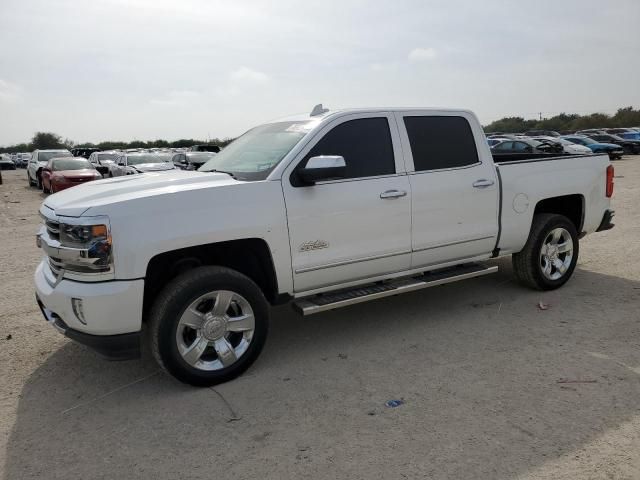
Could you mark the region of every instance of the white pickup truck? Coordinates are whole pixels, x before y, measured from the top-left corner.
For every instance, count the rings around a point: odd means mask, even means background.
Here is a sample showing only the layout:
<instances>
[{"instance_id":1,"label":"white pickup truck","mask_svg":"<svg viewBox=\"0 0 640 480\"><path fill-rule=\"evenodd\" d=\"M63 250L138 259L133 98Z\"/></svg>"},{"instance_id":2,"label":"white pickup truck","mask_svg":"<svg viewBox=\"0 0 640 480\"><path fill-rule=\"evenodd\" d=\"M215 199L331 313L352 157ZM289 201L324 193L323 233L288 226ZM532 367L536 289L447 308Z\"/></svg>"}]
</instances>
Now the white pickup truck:
<instances>
[{"instance_id":1,"label":"white pickup truck","mask_svg":"<svg viewBox=\"0 0 640 480\"><path fill-rule=\"evenodd\" d=\"M183 382L208 386L239 376L257 358L266 340L271 305L288 302L305 315L495 272L498 268L477 263L494 257L512 255L516 277L528 287L546 290L560 287L570 278L578 260L579 237L612 227L613 168L606 155L502 158L495 164L478 120L470 111L423 109L354 109L330 112L318 105L310 115L297 115L250 129L197 171L147 173L92 182L49 196L40 207L43 224L36 238L45 255L35 273L37 300L48 322L67 336L116 359L137 357L144 336L160 365Z\"/></svg>"}]
</instances>

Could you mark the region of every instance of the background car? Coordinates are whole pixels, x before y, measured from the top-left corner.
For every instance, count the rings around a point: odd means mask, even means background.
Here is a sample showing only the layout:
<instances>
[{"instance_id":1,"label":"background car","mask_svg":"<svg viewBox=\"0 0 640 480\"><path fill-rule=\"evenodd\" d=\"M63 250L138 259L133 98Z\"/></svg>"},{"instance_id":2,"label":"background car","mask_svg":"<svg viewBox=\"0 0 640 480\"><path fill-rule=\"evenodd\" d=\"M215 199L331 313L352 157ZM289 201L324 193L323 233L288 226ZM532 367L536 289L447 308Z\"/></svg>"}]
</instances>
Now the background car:
<instances>
[{"instance_id":1,"label":"background car","mask_svg":"<svg viewBox=\"0 0 640 480\"><path fill-rule=\"evenodd\" d=\"M596 134L590 135L590 139L591 138L600 142L616 144L622 147L625 153L636 154L640 153L640 140L630 139L626 139L614 134L600 133L602 134Z\"/></svg>"},{"instance_id":2,"label":"background car","mask_svg":"<svg viewBox=\"0 0 640 480\"><path fill-rule=\"evenodd\" d=\"M524 135L529 137L540 136L544 136L559 137L561 136L558 132L549 130L532 130L524 132Z\"/></svg>"},{"instance_id":3,"label":"background car","mask_svg":"<svg viewBox=\"0 0 640 480\"><path fill-rule=\"evenodd\" d=\"M563 147L559 144L546 141L539 141L522 137L517 140L505 140L496 145L491 148L492 152L499 153L535 153L539 154L558 153L564 153Z\"/></svg>"},{"instance_id":4,"label":"background car","mask_svg":"<svg viewBox=\"0 0 640 480\"><path fill-rule=\"evenodd\" d=\"M176 168L168 155L162 156L152 153L143 153L139 152L129 153L120 153L115 164L109 166L109 172L108 176L112 177L142 173L147 172L154 172L172 170Z\"/></svg>"},{"instance_id":5,"label":"background car","mask_svg":"<svg viewBox=\"0 0 640 480\"><path fill-rule=\"evenodd\" d=\"M172 160L176 167L185 170L196 170L209 160L215 157L216 153L212 152L186 152L184 153L177 153L173 155Z\"/></svg>"},{"instance_id":6,"label":"background car","mask_svg":"<svg viewBox=\"0 0 640 480\"><path fill-rule=\"evenodd\" d=\"M573 143L567 140L560 137L533 137L534 140L541 141L545 141L558 144L562 146L564 153L575 155L593 154L591 149L585 146Z\"/></svg>"},{"instance_id":7,"label":"background car","mask_svg":"<svg viewBox=\"0 0 640 480\"><path fill-rule=\"evenodd\" d=\"M212 152L217 153L221 150L220 146L212 144L204 144L200 145L194 145L190 147L189 151L196 152Z\"/></svg>"},{"instance_id":8,"label":"background car","mask_svg":"<svg viewBox=\"0 0 640 480\"><path fill-rule=\"evenodd\" d=\"M53 193L84 183L102 178L102 176L88 160L83 157L62 157L51 159L42 170L42 189L44 193Z\"/></svg>"},{"instance_id":9,"label":"background car","mask_svg":"<svg viewBox=\"0 0 640 480\"><path fill-rule=\"evenodd\" d=\"M92 153L99 151L99 149L94 147L77 147L71 149L71 152L74 157L83 157L88 159Z\"/></svg>"},{"instance_id":10,"label":"background car","mask_svg":"<svg viewBox=\"0 0 640 480\"><path fill-rule=\"evenodd\" d=\"M101 165L105 165L109 163L115 163L117 159L121 152L113 151L100 151L98 152L94 152L90 155L88 159L94 166Z\"/></svg>"},{"instance_id":11,"label":"background car","mask_svg":"<svg viewBox=\"0 0 640 480\"><path fill-rule=\"evenodd\" d=\"M591 149L595 153L607 153L611 160L616 159L620 159L624 153L623 148L619 145L607 143L602 143L587 136L573 135L561 137L573 143L574 143L586 146Z\"/></svg>"},{"instance_id":12,"label":"background car","mask_svg":"<svg viewBox=\"0 0 640 480\"><path fill-rule=\"evenodd\" d=\"M29 186L37 186L38 188L42 188L41 177L41 172L42 170L52 158L65 157L74 157L68 149L45 149L41 150L34 150L29 161L27 168L27 175Z\"/></svg>"},{"instance_id":13,"label":"background car","mask_svg":"<svg viewBox=\"0 0 640 480\"><path fill-rule=\"evenodd\" d=\"M4 154L0 154L0 170L14 170L16 169L16 165L9 154L3 153Z\"/></svg>"}]
</instances>

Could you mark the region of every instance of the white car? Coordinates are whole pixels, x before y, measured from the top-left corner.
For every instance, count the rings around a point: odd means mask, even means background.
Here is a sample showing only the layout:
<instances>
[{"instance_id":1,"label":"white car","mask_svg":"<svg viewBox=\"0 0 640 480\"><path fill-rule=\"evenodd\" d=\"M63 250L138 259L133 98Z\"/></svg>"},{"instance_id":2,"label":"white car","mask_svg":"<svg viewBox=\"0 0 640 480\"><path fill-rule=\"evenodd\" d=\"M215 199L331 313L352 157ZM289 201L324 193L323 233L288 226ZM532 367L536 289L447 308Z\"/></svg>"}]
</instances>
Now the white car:
<instances>
[{"instance_id":1,"label":"white car","mask_svg":"<svg viewBox=\"0 0 640 480\"><path fill-rule=\"evenodd\" d=\"M36 186L40 189L42 189L42 181L41 176L42 170L52 158L65 157L74 157L68 149L43 149L33 151L27 165L27 177L29 186Z\"/></svg>"},{"instance_id":2,"label":"white car","mask_svg":"<svg viewBox=\"0 0 640 480\"><path fill-rule=\"evenodd\" d=\"M119 153L114 164L109 164L109 177L113 177L127 175L149 172L157 172L177 169L172 161L172 154L140 152L136 152L130 153L126 152L124 153Z\"/></svg>"},{"instance_id":3,"label":"white car","mask_svg":"<svg viewBox=\"0 0 640 480\"><path fill-rule=\"evenodd\" d=\"M585 146L576 144L565 139L559 137L543 136L538 137L531 137L535 140L541 141L543 140L556 143L562 145L564 152L568 154L579 155L589 155L594 154L592 150Z\"/></svg>"},{"instance_id":4,"label":"white car","mask_svg":"<svg viewBox=\"0 0 640 480\"><path fill-rule=\"evenodd\" d=\"M318 106L308 115L297 115L255 127L234 141L197 171L153 172L87 183L48 197L39 209L44 221L36 239L45 256L34 273L37 299L47 321L65 335L113 358L131 358L139 355L144 323L151 351L161 366L180 380L195 385L212 385L237 377L254 362L266 341L272 305L291 302L299 313L306 315L492 273L499 267L481 262L500 256L512 256L515 275L524 285L541 290L557 289L570 279L578 259L579 239L587 234L612 228L613 169L607 155L575 156L511 160L495 164L476 115L464 110L389 108L353 109L331 112Z\"/></svg>"}]
</instances>

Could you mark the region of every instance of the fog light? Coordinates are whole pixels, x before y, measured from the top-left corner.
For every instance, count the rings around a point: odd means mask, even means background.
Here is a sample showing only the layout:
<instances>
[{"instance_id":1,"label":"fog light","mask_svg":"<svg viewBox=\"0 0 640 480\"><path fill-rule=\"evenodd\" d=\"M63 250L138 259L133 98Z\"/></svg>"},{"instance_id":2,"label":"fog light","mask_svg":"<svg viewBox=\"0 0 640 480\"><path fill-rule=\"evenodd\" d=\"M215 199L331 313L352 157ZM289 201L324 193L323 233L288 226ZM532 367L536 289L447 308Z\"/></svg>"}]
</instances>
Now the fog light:
<instances>
[{"instance_id":1,"label":"fog light","mask_svg":"<svg viewBox=\"0 0 640 480\"><path fill-rule=\"evenodd\" d=\"M86 321L84 317L83 307L83 303L82 299L76 298L72 298L71 303L72 301L72 305L73 311L75 315L82 324L87 325Z\"/></svg>"}]
</instances>

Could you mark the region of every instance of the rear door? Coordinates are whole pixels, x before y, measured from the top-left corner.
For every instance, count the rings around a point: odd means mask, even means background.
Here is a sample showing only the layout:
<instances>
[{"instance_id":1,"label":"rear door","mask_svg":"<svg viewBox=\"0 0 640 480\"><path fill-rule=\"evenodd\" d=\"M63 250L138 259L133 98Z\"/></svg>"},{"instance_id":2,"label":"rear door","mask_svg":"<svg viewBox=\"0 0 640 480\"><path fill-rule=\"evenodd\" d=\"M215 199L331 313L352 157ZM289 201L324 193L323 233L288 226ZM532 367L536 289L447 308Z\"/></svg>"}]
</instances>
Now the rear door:
<instances>
[{"instance_id":1,"label":"rear door","mask_svg":"<svg viewBox=\"0 0 640 480\"><path fill-rule=\"evenodd\" d=\"M499 190L495 170L481 131L472 131L471 124L478 121L471 114L464 112L444 112L438 115L431 112L408 111L396 113L412 194L412 269L482 256L488 257L496 244L498 229L498 212ZM478 151L478 145L485 147L484 161Z\"/></svg>"},{"instance_id":2,"label":"rear door","mask_svg":"<svg viewBox=\"0 0 640 480\"><path fill-rule=\"evenodd\" d=\"M386 112L345 115L326 125L285 171L282 181L287 214L295 291L299 292L354 281L409 269L411 258L411 199L409 182L405 172L400 142L393 114ZM309 158L319 155L338 155L343 156L347 167L347 178L318 182L314 185L301 185L296 179L296 169L305 166Z\"/></svg>"}]
</instances>

